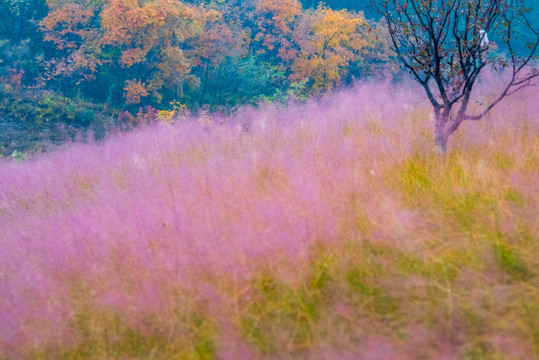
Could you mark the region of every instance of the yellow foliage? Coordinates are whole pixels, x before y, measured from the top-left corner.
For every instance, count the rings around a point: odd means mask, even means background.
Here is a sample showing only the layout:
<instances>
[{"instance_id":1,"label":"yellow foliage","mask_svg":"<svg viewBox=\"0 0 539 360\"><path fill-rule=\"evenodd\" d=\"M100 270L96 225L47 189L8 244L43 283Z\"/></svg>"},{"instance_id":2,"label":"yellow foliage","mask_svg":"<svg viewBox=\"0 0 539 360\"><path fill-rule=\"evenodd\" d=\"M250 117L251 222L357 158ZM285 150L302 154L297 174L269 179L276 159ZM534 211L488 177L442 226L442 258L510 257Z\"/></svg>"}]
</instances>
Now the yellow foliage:
<instances>
[{"instance_id":1,"label":"yellow foliage","mask_svg":"<svg viewBox=\"0 0 539 360\"><path fill-rule=\"evenodd\" d=\"M177 101L174 101L169 104L173 106L173 110L162 110L158 113L158 117L163 121L169 123L174 123L176 119L177 120L183 118L183 117L187 112L187 106Z\"/></svg>"},{"instance_id":2,"label":"yellow foliage","mask_svg":"<svg viewBox=\"0 0 539 360\"><path fill-rule=\"evenodd\" d=\"M361 14L352 14L345 11L337 11L321 6L317 10L317 19L313 25L313 32L317 35L319 40L317 46L320 51L325 51L329 48L334 48L340 46L349 46L351 47L357 43L352 40L356 40L359 36L359 27L365 24L365 20Z\"/></svg>"},{"instance_id":3,"label":"yellow foliage","mask_svg":"<svg viewBox=\"0 0 539 360\"><path fill-rule=\"evenodd\" d=\"M337 11L321 5L312 13L302 19L294 34L294 41L299 47L299 55L294 58L292 68L294 73L291 78L296 79L310 78L313 82L313 91L321 91L333 87L339 83L350 62L367 44L365 37L367 23L362 13L351 13L345 10Z\"/></svg>"}]
</instances>

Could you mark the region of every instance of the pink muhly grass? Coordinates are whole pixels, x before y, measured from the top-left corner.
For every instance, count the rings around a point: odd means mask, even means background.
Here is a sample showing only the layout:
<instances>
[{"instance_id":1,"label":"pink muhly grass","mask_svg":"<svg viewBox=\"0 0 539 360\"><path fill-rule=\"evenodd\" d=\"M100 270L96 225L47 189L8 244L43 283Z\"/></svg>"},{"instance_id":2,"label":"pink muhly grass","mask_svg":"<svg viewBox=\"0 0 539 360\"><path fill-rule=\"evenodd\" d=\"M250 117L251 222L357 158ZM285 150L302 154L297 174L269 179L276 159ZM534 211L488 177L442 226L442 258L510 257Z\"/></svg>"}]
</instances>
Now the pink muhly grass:
<instances>
[{"instance_id":1,"label":"pink muhly grass","mask_svg":"<svg viewBox=\"0 0 539 360\"><path fill-rule=\"evenodd\" d=\"M525 92L513 102L500 104L500 114L515 114L514 122L505 121L503 115L492 115L489 123L465 124L449 145L455 148L455 161L425 162L433 153L429 105L416 96L416 88L386 84L366 84L305 104L289 104L286 109L271 107L258 109L244 108L221 125L199 124L194 118L172 126L163 124L112 137L103 144L76 144L24 163L0 163L0 357L26 358L34 351L50 351L57 354L79 345L84 334L70 331L81 315L108 317L102 323L117 321L150 337L154 331L170 339L178 338L175 317L190 308L210 330L219 328L216 353L223 358L253 357L257 353L241 329L241 318L248 311L239 306L256 295L251 283L267 271L293 288L300 299L318 247L328 249L329 257L342 253L339 247L349 243L361 248L366 243L424 258L458 244L439 245L445 234L431 234L443 212L435 207L427 217L418 202L405 193L417 190L417 175L409 184L403 169L419 163L417 173L431 166L451 167L452 162L464 161L466 150L478 155L477 163L471 162L469 172L490 171L482 168L479 147L497 148L489 143L504 134L515 140L535 137L539 128L533 93ZM380 334L362 335L360 346L347 341L344 353L321 337L310 358L333 358L353 354L365 359L394 358L404 349L403 359L414 358L414 349L388 336L382 323ZM502 148L515 160L512 179L516 188L539 202L529 185L536 168L520 158L522 147L517 143ZM387 276L377 286L399 282L399 256L380 255L379 263L387 266ZM413 337L411 329L407 341L432 346L446 334L437 333L430 339ZM455 340L446 347L428 354L452 359ZM407 288L396 286L395 297L406 298ZM438 201L436 188L424 196L426 201ZM409 304L413 318L422 305ZM371 296L378 296L376 290L361 287ZM500 342L515 344L519 341L504 337ZM529 207L524 218L531 218L535 210ZM157 330L152 321L167 324ZM320 296L313 289L308 296Z\"/></svg>"}]
</instances>

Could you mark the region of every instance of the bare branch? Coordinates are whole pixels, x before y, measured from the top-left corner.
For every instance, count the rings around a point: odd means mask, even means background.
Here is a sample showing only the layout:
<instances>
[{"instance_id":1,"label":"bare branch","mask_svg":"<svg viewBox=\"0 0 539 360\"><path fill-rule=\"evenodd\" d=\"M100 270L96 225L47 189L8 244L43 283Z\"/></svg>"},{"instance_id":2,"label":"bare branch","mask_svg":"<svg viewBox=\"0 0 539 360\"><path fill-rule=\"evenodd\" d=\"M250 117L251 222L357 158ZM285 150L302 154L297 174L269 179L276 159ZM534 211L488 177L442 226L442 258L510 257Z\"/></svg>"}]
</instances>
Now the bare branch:
<instances>
[{"instance_id":1,"label":"bare branch","mask_svg":"<svg viewBox=\"0 0 539 360\"><path fill-rule=\"evenodd\" d=\"M517 82L513 79L506 87L502 93L488 106L478 115L465 115L464 120L470 120L475 121L480 120L487 114L500 102L506 97L512 95L522 89L526 87L532 86L535 84L531 84L531 80L539 75L539 73L537 73ZM512 90L510 89L516 86L518 87ZM517 86L523 84L523 86Z\"/></svg>"}]
</instances>

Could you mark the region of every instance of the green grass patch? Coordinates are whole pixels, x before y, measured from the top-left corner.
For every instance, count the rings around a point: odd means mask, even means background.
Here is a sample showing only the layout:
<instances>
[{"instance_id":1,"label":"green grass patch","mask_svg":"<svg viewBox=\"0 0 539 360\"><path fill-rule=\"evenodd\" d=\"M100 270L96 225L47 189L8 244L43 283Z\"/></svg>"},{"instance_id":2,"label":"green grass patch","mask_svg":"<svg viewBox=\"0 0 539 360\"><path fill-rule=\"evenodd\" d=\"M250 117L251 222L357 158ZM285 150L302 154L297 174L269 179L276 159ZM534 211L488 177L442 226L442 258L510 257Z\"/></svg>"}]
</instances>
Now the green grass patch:
<instances>
[{"instance_id":1,"label":"green grass patch","mask_svg":"<svg viewBox=\"0 0 539 360\"><path fill-rule=\"evenodd\" d=\"M493 250L495 259L501 270L515 280L522 281L528 280L532 275L530 270L525 262L519 255L517 249L502 243L494 244Z\"/></svg>"}]
</instances>

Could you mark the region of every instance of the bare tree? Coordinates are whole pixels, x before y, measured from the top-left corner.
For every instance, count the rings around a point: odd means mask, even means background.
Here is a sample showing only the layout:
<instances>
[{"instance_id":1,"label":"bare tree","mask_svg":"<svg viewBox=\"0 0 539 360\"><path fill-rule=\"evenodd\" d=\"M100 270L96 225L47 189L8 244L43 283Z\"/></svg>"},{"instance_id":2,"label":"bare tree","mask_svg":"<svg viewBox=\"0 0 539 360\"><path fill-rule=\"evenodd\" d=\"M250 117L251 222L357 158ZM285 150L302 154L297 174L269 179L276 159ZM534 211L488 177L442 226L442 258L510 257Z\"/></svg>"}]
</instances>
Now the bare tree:
<instances>
[{"instance_id":1,"label":"bare tree","mask_svg":"<svg viewBox=\"0 0 539 360\"><path fill-rule=\"evenodd\" d=\"M376 6L386 20L393 46L403 67L409 72L413 79L421 84L434 108L435 120L435 145L438 153L445 155L449 136L456 131L464 120L479 120L492 110L502 99L525 87L533 85L533 81L539 74L536 68L530 66L534 60L539 41L539 25L531 23L529 19L532 9L525 6L522 0L374 0ZM508 68L511 75L497 97L478 112L471 114L467 112L472 91L480 73L489 63L496 69ZM501 55L487 54L491 47L487 34L497 39ZM522 37L524 33L532 40L525 42Z\"/></svg>"}]
</instances>

